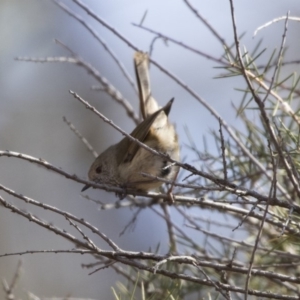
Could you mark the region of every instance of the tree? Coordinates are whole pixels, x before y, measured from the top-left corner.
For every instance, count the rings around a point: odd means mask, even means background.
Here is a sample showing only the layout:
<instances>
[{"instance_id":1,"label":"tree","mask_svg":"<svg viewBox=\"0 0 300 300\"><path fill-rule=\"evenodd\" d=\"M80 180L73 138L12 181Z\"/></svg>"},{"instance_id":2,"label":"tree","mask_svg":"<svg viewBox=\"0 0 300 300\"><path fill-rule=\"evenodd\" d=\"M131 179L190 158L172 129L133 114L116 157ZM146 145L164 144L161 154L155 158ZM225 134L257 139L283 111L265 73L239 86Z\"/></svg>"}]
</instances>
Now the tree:
<instances>
[{"instance_id":1,"label":"tree","mask_svg":"<svg viewBox=\"0 0 300 300\"><path fill-rule=\"evenodd\" d=\"M93 274L110 268L120 275L120 284L112 289L115 299L139 298L146 299L178 299L219 297L226 299L248 298L255 296L261 299L299 299L298 285L300 281L298 274L298 248L297 241L299 233L298 216L300 212L299 200L300 194L297 157L300 120L298 116L299 76L296 72L283 76L285 66L290 67L295 71L298 61L286 59L287 55L286 40L289 23L298 20L288 14L265 25L270 26L277 21L284 25L280 47L267 56L261 46L261 40L251 51L240 45L242 40L235 18L234 2L229 0L234 42L230 45L201 15L191 3L184 1L189 10L210 32L224 49L223 56L219 58L190 46L163 33L146 27L143 22L133 25L154 35L149 48L150 56L160 40L177 46L214 62L221 71L220 80L232 77L241 96L240 100L232 105L239 122L236 126L232 125L192 88L151 56L150 62L212 115L220 128L210 131L216 145L214 150L199 146L198 138L186 128L186 134L189 138L189 145L185 146L197 159L193 161L189 156L175 163L182 169L175 183L165 182L173 187L174 203L170 205L167 189L163 188L161 192L127 192L123 187L92 184L94 188L126 195L126 199L107 204L101 200L93 200L105 211L130 208L134 211L131 219L121 232L122 235L138 222L143 211L150 210L163 220L168 232L168 242L147 251L126 250L89 220L66 210L26 196L1 184L0 189L14 199L13 204L4 197L0 197L2 208L10 210L12 219L16 214L61 237L72 246L66 250L50 247L46 250L31 250L4 254L0 257L23 254L52 253L82 254L92 256L92 262L83 266L91 269ZM41 58L18 58L18 60L33 62L53 62L74 64L92 76L99 85L98 89L119 104L133 122L139 122L138 114L131 104L117 87L101 74L99 70L62 42L56 41L69 55ZM53 171L56 176L63 176L77 183L87 184L91 183L58 167L42 158L13 151L1 150L0 157L25 160L41 167L46 171ZM60 2L54 1L94 37L115 60L123 75L131 86L135 85L129 74L98 34L82 17ZM134 52L139 50L135 44L106 22L87 5L78 0L73 0L75 4L90 16L93 21L107 29L110 33L130 47ZM42 219L38 213L32 213L19 207L22 200L32 207L41 208L65 219L60 225ZM70 91L74 98L102 119L111 124L113 120L107 118L93 105L77 91ZM92 153L96 154L79 129L65 118L64 120L75 134ZM15 279L11 285L3 285L8 300L14 293ZM209 217L203 217L204 210L210 212ZM123 134L128 132L113 126ZM178 223L178 217L182 222L183 226ZM198 126L193 121L190 126Z\"/></svg>"}]
</instances>

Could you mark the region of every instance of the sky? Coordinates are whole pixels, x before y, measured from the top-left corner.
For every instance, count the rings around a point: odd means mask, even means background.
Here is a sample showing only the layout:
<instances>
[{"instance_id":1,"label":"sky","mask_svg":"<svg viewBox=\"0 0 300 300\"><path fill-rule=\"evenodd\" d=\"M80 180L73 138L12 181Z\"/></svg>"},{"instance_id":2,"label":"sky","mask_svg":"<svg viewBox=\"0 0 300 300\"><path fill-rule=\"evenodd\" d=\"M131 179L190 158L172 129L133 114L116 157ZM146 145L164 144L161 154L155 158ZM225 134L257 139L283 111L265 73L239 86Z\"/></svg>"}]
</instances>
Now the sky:
<instances>
[{"instance_id":1,"label":"sky","mask_svg":"<svg viewBox=\"0 0 300 300\"><path fill-rule=\"evenodd\" d=\"M123 108L102 92L91 89L99 83L80 67L65 63L37 63L16 61L14 57L43 57L68 56L69 52L53 39L58 40L96 68L131 104L138 113L138 97L104 47L76 20L68 15L51 0L1 0L0 5L0 105L0 150L10 150L42 158L70 173L85 178L93 157L62 120L65 115L100 153L122 137L70 95L68 91L73 90L93 105L106 116L129 133L135 125L127 116ZM132 217L134 210L126 209L120 210L100 211L95 203L82 198L80 193L81 185L24 161L0 157L0 183L27 196L58 207L90 220L124 249L144 251L161 243L161 253L168 251L165 223L149 210L143 211L139 216L135 229L120 236L120 233ZM172 38L215 58L221 57L224 51L222 45L187 6L183 0L158 0L99 1L85 0L85 4L140 50L148 52L155 35L133 25L141 23L146 27ZM235 88L245 87L242 78L216 79L223 71L218 63L164 39L155 39L151 58L178 78L211 106L230 125L238 128L240 124L232 104L239 105L243 95ZM91 258L66 255L49 255L39 254L22 256L24 275L20 282L19 295L24 297L24 291L31 291L41 296L53 296L53 289L58 297L70 294L77 297L99 298L99 291L107 293L105 299L112 299L110 288L120 278L111 270L105 270L95 275L87 276L88 271L80 267L82 262L91 262ZM218 120L190 94L152 63L150 70L153 94L163 105L174 96L175 101L169 118L176 126L181 146L182 159L200 168L202 163L190 149L186 128L198 148L203 150L203 139L207 140L208 150L216 154L218 150L209 132L218 128ZM253 33L258 27L275 18L286 15L289 10L291 16L300 16L299 1L254 0L250 1L234 1L238 34L244 34L240 44L251 52L262 39L261 49L267 48L259 61L265 62L275 48L279 49L284 28L283 22L279 22L262 30L253 38ZM73 247L61 239L0 207L0 254L4 253L38 249L68 249ZM134 50L112 32L87 15L74 1L62 1L93 28L113 52L134 80L133 59ZM212 0L190 2L228 44L234 43L229 1ZM295 59L299 50L299 24L290 21L287 35L288 59ZM1 196L23 208L63 227L67 223L57 216L19 202L1 191ZM0 277L11 278L20 257L0 258ZM89 195L106 203L116 202L116 197L106 192L91 190ZM205 210L205 217L214 217L215 213ZM285 68L286 74L297 70ZM103 247L108 248L102 241L98 241ZM178 223L183 224L183 220L178 218ZM177 214L171 209L175 219ZM198 235L194 238L204 238Z\"/></svg>"}]
</instances>

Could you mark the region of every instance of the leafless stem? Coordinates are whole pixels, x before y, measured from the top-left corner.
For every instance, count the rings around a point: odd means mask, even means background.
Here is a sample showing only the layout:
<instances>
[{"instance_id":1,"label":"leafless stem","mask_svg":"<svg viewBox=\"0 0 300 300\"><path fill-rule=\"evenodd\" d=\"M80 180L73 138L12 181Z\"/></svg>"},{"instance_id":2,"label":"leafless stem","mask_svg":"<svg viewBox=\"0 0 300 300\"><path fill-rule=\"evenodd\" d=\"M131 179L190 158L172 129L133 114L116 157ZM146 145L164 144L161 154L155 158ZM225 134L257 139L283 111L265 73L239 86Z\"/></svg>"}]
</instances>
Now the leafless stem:
<instances>
[{"instance_id":1,"label":"leafless stem","mask_svg":"<svg viewBox=\"0 0 300 300\"><path fill-rule=\"evenodd\" d=\"M60 1L56 0L51 0L55 3L69 15L72 17L84 26L91 34L103 47L109 54L117 65L121 71L125 78L126 78L130 85L136 93L138 96L138 92L135 84L129 73L127 72L125 68L121 62L114 53L109 47L106 43L93 28L89 25L87 23L82 17L69 9L65 4Z\"/></svg>"},{"instance_id":2,"label":"leafless stem","mask_svg":"<svg viewBox=\"0 0 300 300\"><path fill-rule=\"evenodd\" d=\"M82 136L82 135L75 127L70 121L69 122L65 116L64 115L63 120L75 134L82 142L86 147L93 155L94 157L98 157L98 154L93 148L90 144L85 137Z\"/></svg>"}]
</instances>

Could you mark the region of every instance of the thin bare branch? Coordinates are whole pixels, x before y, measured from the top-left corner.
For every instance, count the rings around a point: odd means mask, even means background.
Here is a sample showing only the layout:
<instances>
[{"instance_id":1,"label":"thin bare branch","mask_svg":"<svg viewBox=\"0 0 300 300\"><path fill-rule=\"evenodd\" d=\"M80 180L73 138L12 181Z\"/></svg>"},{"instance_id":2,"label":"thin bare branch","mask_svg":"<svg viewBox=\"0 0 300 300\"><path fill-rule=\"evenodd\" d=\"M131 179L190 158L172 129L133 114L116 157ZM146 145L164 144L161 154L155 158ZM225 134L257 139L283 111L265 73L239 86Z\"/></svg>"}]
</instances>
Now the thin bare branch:
<instances>
[{"instance_id":1,"label":"thin bare branch","mask_svg":"<svg viewBox=\"0 0 300 300\"><path fill-rule=\"evenodd\" d=\"M138 97L138 92L135 84L129 73L126 70L124 66L107 44L91 26L87 24L87 22L79 15L74 12L62 2L57 0L51 0L56 4L69 15L83 25L92 35L103 47L109 54L117 65L126 79L137 95Z\"/></svg>"},{"instance_id":2,"label":"thin bare branch","mask_svg":"<svg viewBox=\"0 0 300 300\"><path fill-rule=\"evenodd\" d=\"M93 155L94 157L98 157L98 154L87 140L86 138L82 136L82 135L68 119L67 119L64 115L63 120L75 134L82 142L86 147Z\"/></svg>"}]
</instances>

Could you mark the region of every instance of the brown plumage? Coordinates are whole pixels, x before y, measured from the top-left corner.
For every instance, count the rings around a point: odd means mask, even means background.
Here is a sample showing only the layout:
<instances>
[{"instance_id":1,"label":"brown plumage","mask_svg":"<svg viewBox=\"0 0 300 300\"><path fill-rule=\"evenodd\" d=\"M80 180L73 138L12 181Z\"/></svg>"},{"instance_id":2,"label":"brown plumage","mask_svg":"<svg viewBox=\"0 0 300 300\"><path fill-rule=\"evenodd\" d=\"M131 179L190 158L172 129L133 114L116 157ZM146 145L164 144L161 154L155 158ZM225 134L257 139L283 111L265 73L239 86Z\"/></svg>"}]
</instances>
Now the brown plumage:
<instances>
[{"instance_id":1,"label":"brown plumage","mask_svg":"<svg viewBox=\"0 0 300 300\"><path fill-rule=\"evenodd\" d=\"M136 143L125 137L118 143L111 146L96 158L89 171L88 176L91 181L116 185L147 191L161 186L164 182L144 176L142 173L164 178L170 180L174 179L178 171L178 167L172 164L164 158L156 155L141 147ZM132 131L131 136L137 139L152 148L162 153L167 154L175 160L180 160L179 147L177 135L174 126L169 122L168 115L171 109L173 103L173 99L168 102L164 107L160 108L157 102L151 95L150 82L148 68L148 54L137 52L134 57L134 61L137 80L140 98L140 108L144 120ZM83 191L90 186L85 186L82 190Z\"/></svg>"}]
</instances>

